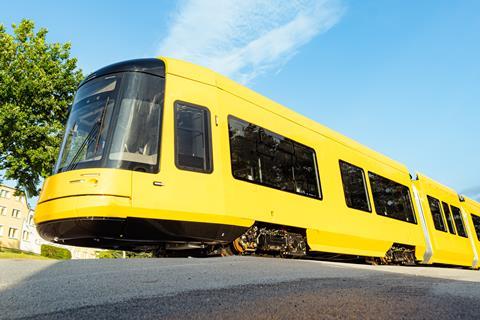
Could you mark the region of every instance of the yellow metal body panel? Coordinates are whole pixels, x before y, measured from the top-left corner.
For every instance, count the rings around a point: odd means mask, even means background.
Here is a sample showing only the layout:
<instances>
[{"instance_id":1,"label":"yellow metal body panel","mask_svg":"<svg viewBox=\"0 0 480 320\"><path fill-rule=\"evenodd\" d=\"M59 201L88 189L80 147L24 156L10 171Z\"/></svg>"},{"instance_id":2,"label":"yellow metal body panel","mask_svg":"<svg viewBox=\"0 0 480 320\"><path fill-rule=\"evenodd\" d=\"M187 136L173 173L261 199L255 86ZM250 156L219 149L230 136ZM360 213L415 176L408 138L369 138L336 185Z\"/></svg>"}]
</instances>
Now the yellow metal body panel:
<instances>
[{"instance_id":1,"label":"yellow metal body panel","mask_svg":"<svg viewBox=\"0 0 480 320\"><path fill-rule=\"evenodd\" d=\"M82 195L111 195L125 197L131 197L131 171L100 168L86 169L69 171L54 175L45 180L39 199L39 203L59 198Z\"/></svg>"},{"instance_id":2,"label":"yellow metal body panel","mask_svg":"<svg viewBox=\"0 0 480 320\"><path fill-rule=\"evenodd\" d=\"M95 195L93 196L75 196L55 199L55 200L39 203L35 212L35 223L38 224L44 222L53 220L66 219L81 217L108 217L123 218L127 217L132 210L131 206L131 202L129 198L110 196Z\"/></svg>"},{"instance_id":3,"label":"yellow metal body panel","mask_svg":"<svg viewBox=\"0 0 480 320\"><path fill-rule=\"evenodd\" d=\"M469 235L476 249L477 256L477 260L475 263L474 268L480 268L480 260L478 255L480 255L480 238L477 234L474 227L471 215L475 215L480 217L480 203L477 202L467 197L464 197L464 201L461 205L466 213L468 219Z\"/></svg>"},{"instance_id":4,"label":"yellow metal body panel","mask_svg":"<svg viewBox=\"0 0 480 320\"><path fill-rule=\"evenodd\" d=\"M35 212L35 223L39 223L52 220L80 217L125 217L131 208L131 171L100 168L96 169L85 169L70 171L54 175L46 179L43 186Z\"/></svg>"},{"instance_id":5,"label":"yellow metal body panel","mask_svg":"<svg viewBox=\"0 0 480 320\"><path fill-rule=\"evenodd\" d=\"M461 204L459 200L458 195L455 191L423 175L418 174L417 179L414 183L419 191L422 205L425 215L426 221L432 244L433 253L431 262L436 263L460 265L471 267L474 255L471 244L469 239L453 234L435 229L432 215L428 201L427 196L428 195L455 207L461 208ZM445 226L447 226L444 214L442 214Z\"/></svg>"}]
</instances>

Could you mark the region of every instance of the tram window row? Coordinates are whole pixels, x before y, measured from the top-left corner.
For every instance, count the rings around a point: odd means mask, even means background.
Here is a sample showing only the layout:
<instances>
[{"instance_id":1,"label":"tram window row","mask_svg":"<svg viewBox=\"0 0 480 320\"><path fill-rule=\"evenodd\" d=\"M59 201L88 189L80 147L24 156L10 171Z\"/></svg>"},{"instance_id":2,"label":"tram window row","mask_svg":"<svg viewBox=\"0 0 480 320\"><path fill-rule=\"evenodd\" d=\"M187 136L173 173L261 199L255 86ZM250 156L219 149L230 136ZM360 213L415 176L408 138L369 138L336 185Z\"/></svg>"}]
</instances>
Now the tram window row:
<instances>
[{"instance_id":1,"label":"tram window row","mask_svg":"<svg viewBox=\"0 0 480 320\"><path fill-rule=\"evenodd\" d=\"M461 212L459 208L452 205L449 206L448 204L442 201L441 206L439 200L429 195L427 195L428 202L433 219L435 229L440 231L447 232L447 227L449 233L453 234L457 234L462 237L467 237L463 220L461 216ZM445 221L447 222L445 225Z\"/></svg>"},{"instance_id":2,"label":"tram window row","mask_svg":"<svg viewBox=\"0 0 480 320\"><path fill-rule=\"evenodd\" d=\"M311 148L271 131L230 115L228 119L232 172L233 176L237 179L305 196L322 199L315 151ZM175 162L179 169L208 173L212 172L213 168L211 152L210 113L206 108L181 102L175 102ZM375 208L378 215L410 223L417 224L408 187L369 171L368 174ZM365 173L363 169L340 159L339 163L346 204L350 208L372 212L371 202L368 194ZM452 206L453 219L447 218L449 231L454 233L453 222L457 225L457 231L460 236L466 236L458 208ZM440 201L430 201L435 225L438 230L447 231L440 211Z\"/></svg>"},{"instance_id":3,"label":"tram window row","mask_svg":"<svg viewBox=\"0 0 480 320\"><path fill-rule=\"evenodd\" d=\"M261 127L229 115L229 128L232 168L233 176L237 179L259 184L281 190L317 198L321 198L320 185L316 163L315 153L313 149ZM390 218L416 224L416 220L408 187L376 174L369 171L370 184L377 214ZM340 169L347 207L369 212L373 212L368 194L364 170L340 159Z\"/></svg>"},{"instance_id":4,"label":"tram window row","mask_svg":"<svg viewBox=\"0 0 480 320\"><path fill-rule=\"evenodd\" d=\"M259 184L281 190L315 198L322 199L315 151L311 148L261 127L229 115L228 119L232 168L232 175L237 179ZM208 173L212 172L213 168L211 150L210 116L209 110L203 107L181 102L175 102L175 162L179 169ZM408 187L371 172L368 172L376 214L411 223L417 224ZM340 159L340 170L346 204L350 208L372 212L364 170ZM464 237L467 236L460 209L428 195L428 201L435 229ZM479 241L480 239L480 218L472 214L472 218Z\"/></svg>"},{"instance_id":5,"label":"tram window row","mask_svg":"<svg viewBox=\"0 0 480 320\"><path fill-rule=\"evenodd\" d=\"M371 172L368 173L375 207L377 214L390 218L416 224L415 216L408 187ZM366 181L363 169L347 162L340 160L340 168L346 203L348 207L368 212L372 211L368 194Z\"/></svg>"}]
</instances>

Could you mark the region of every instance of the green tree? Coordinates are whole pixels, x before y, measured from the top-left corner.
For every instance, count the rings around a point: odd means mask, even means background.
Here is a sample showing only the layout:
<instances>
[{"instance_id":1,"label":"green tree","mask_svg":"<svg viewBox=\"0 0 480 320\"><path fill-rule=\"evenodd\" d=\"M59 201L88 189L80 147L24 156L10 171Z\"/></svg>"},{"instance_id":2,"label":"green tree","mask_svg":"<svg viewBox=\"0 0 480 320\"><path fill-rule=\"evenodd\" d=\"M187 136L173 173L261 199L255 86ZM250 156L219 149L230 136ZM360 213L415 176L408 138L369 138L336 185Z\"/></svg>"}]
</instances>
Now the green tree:
<instances>
[{"instance_id":1,"label":"green tree","mask_svg":"<svg viewBox=\"0 0 480 320\"><path fill-rule=\"evenodd\" d=\"M0 170L4 170L4 178L17 181L17 188L26 191L30 197L38 194L37 187L42 178L50 174L56 159L67 114L68 106L72 103L74 94L78 84L83 77L82 72L77 67L77 59L70 57L70 43L47 43L46 36L48 31L42 27L35 33L34 21L23 19L19 25L12 24L13 34L8 34L4 25L0 24Z\"/></svg>"}]
</instances>

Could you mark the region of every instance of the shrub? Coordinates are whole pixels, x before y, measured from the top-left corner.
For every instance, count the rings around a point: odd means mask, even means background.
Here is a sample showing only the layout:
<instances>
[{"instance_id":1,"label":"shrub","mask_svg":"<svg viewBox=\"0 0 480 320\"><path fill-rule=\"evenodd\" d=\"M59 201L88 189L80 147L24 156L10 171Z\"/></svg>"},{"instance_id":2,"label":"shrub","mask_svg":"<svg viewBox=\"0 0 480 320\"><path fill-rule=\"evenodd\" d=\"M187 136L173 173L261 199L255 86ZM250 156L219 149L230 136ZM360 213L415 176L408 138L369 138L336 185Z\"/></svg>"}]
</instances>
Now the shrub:
<instances>
[{"instance_id":1,"label":"shrub","mask_svg":"<svg viewBox=\"0 0 480 320\"><path fill-rule=\"evenodd\" d=\"M119 250L106 250L98 252L97 253L97 257L101 259L116 259L123 258L123 251ZM126 251L126 258L151 258L152 254L149 252L138 252Z\"/></svg>"},{"instance_id":2,"label":"shrub","mask_svg":"<svg viewBox=\"0 0 480 320\"><path fill-rule=\"evenodd\" d=\"M100 259L113 259L122 258L122 251L114 250L104 250L106 251L101 251L97 252L97 257Z\"/></svg>"},{"instance_id":3,"label":"shrub","mask_svg":"<svg viewBox=\"0 0 480 320\"><path fill-rule=\"evenodd\" d=\"M71 259L72 256L70 251L66 249L44 244L44 245L41 246L41 255L45 257L56 259Z\"/></svg>"}]
</instances>

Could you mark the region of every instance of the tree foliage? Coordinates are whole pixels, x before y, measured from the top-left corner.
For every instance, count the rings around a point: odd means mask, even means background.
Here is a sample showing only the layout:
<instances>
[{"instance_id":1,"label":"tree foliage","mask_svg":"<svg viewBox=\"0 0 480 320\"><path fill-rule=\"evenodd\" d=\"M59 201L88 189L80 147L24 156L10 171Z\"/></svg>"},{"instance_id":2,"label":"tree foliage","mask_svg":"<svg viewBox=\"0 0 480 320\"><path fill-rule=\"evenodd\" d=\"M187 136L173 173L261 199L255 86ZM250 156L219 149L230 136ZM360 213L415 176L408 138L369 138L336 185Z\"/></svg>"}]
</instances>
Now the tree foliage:
<instances>
[{"instance_id":1,"label":"tree foliage","mask_svg":"<svg viewBox=\"0 0 480 320\"><path fill-rule=\"evenodd\" d=\"M67 114L68 107L72 102L74 93L78 84L82 78L82 73L77 67L77 59L70 57L70 43L46 43L47 29L41 28L36 33L34 23L30 20L22 20L20 24L12 26L13 34L8 34L5 26L0 24L0 170L5 170L4 178L17 181L17 188L24 190L31 196L38 195L37 187L42 177L50 174L56 159Z\"/></svg>"}]
</instances>

